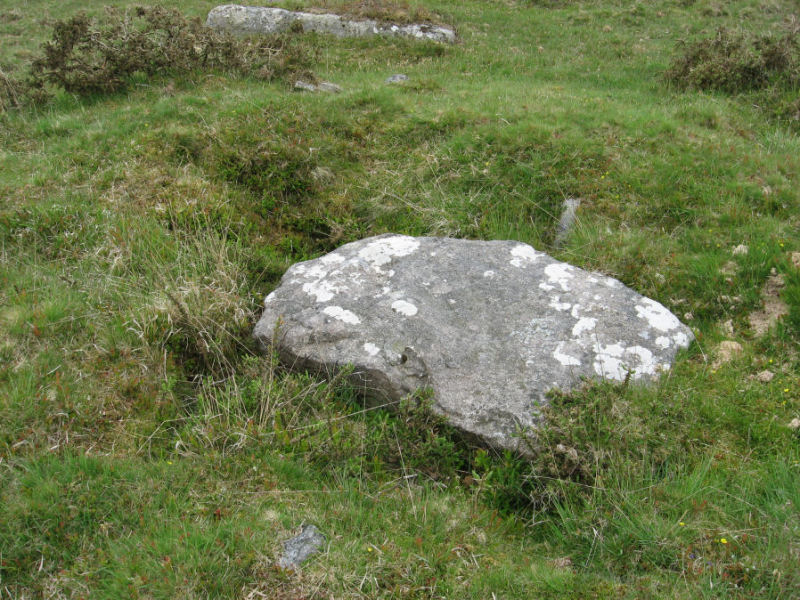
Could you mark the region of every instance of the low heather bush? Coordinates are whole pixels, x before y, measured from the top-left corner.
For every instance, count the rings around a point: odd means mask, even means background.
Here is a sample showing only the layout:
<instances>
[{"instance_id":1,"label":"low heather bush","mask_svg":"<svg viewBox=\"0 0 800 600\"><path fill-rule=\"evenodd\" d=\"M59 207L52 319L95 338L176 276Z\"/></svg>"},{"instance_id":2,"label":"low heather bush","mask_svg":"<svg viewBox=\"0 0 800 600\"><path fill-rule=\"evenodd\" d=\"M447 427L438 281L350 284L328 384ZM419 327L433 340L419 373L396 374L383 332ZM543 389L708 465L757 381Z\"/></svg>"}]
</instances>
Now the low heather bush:
<instances>
[{"instance_id":1,"label":"low heather bush","mask_svg":"<svg viewBox=\"0 0 800 600\"><path fill-rule=\"evenodd\" d=\"M177 11L161 7L141 7L130 12L107 7L106 19L101 22L82 14L55 23L51 40L43 45L41 55L33 60L26 75L20 79L13 79L0 71L0 110L31 103L40 103L48 100L56 88L81 96L122 91L137 77L184 74L199 71L221 71L272 80L294 75L314 78L309 72L315 55L310 46L291 34L250 38L238 38L206 28L199 20L186 18Z\"/></svg>"}]
</instances>

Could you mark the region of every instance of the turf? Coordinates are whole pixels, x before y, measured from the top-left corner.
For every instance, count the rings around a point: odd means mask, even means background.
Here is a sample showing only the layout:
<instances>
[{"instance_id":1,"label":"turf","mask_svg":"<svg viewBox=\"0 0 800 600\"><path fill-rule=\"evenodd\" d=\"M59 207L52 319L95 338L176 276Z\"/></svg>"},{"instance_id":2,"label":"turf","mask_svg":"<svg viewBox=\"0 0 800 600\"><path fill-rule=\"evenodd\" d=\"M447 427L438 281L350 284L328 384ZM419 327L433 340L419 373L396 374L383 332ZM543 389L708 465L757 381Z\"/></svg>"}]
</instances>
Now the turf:
<instances>
[{"instance_id":1,"label":"turf","mask_svg":"<svg viewBox=\"0 0 800 600\"><path fill-rule=\"evenodd\" d=\"M270 81L220 70L133 77L123 92L85 96L56 90L50 102L0 112L0 581L0 598L794 598L800 594L800 431L789 426L800 414L800 186L800 139L791 112L772 109L764 92L686 88L668 79L669 68L695 41L712 38L721 27L758 36L796 29L797 5L787 0L612 2L528 1L338 2L281 4L403 20L413 17L455 25L461 41L453 47L399 40L340 40L312 35L291 41L311 58L315 75L343 86L341 95L293 92L288 77ZM698 340L654 387L600 384L552 399L540 457L532 465L473 446L426 409L432 398L416 397L391 412L367 408L342 377L330 382L287 370L257 351L250 336L261 302L291 263L320 255L346 242L386 231L524 241L578 266L606 273L666 305L692 327ZM58 21L83 11L102 19L101 5L35 0L0 10L0 74L21 78ZM328 544L296 574L275 569L282 542L304 523L317 524ZM570 196L582 200L573 229L562 245L555 245L560 206ZM215 3L186 0L172 4L188 17L203 17ZM728 362L721 360L720 342L728 340L742 347ZM750 319L771 307L764 333ZM799 92L781 88L779 101L789 107ZM389 87L384 78L405 72L409 81ZM125 10L134 2L108 2Z\"/></svg>"}]
</instances>

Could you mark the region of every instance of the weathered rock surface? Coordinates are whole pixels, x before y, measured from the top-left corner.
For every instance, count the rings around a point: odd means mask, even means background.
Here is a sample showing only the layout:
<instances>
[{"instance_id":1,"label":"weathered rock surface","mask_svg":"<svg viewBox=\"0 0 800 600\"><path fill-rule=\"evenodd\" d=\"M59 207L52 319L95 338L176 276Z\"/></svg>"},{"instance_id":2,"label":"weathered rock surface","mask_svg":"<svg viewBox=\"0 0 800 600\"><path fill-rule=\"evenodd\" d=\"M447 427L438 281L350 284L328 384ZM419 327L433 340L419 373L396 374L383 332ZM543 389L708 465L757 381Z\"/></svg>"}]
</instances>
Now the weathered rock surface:
<instances>
[{"instance_id":1,"label":"weathered rock surface","mask_svg":"<svg viewBox=\"0 0 800 600\"><path fill-rule=\"evenodd\" d=\"M206 25L215 30L238 34L264 34L285 32L298 23L304 32L315 32L342 37L365 37L377 35L392 37L402 37L452 43L456 40L455 32L449 28L425 24L398 25L382 23L374 20L350 20L334 14L319 14L290 11L278 8L259 7L232 5L223 5L212 9L208 14Z\"/></svg>"},{"instance_id":2,"label":"weathered rock surface","mask_svg":"<svg viewBox=\"0 0 800 600\"><path fill-rule=\"evenodd\" d=\"M285 273L280 286L265 299L265 310L254 332L263 347L275 344L285 364L329 374L347 365L354 365L353 379L371 398L397 400L426 386L434 391L434 410L446 416L452 424L496 448L526 451L517 430L538 425L537 410L551 388L570 389L584 377L618 380L651 380L670 366L678 350L691 344L692 332L661 304L637 294L616 280L562 263L524 244L510 241L472 241L441 238L418 238L388 234L351 243L317 259L295 264Z\"/></svg>"}]
</instances>

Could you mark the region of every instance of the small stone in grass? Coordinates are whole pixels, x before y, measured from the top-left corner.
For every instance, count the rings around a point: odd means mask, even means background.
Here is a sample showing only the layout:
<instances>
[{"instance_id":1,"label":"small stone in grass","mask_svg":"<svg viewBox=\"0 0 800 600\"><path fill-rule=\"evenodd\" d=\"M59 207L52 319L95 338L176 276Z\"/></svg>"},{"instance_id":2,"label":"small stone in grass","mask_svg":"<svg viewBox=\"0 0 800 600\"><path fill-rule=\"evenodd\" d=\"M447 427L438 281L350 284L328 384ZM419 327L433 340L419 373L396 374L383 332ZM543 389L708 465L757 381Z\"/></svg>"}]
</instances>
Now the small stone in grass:
<instances>
[{"instance_id":1,"label":"small stone in grass","mask_svg":"<svg viewBox=\"0 0 800 600\"><path fill-rule=\"evenodd\" d=\"M751 379L754 379L762 383L767 383L771 382L774 378L775 374L768 370L764 370L753 376L751 376Z\"/></svg>"},{"instance_id":2,"label":"small stone in grass","mask_svg":"<svg viewBox=\"0 0 800 600\"><path fill-rule=\"evenodd\" d=\"M572 562L570 557L559 557L561 558L554 559L550 561L550 565L555 568L560 569L568 569L572 567Z\"/></svg>"},{"instance_id":3,"label":"small stone in grass","mask_svg":"<svg viewBox=\"0 0 800 600\"><path fill-rule=\"evenodd\" d=\"M283 542L284 549L284 553L278 561L277 566L282 569L291 570L296 570L300 564L309 558L312 554L317 552L325 542L325 538L314 525L303 525L299 534L292 538Z\"/></svg>"},{"instance_id":4,"label":"small stone in grass","mask_svg":"<svg viewBox=\"0 0 800 600\"><path fill-rule=\"evenodd\" d=\"M800 429L800 418L794 418L788 425L789 428L796 431L796 430Z\"/></svg>"},{"instance_id":5,"label":"small stone in grass","mask_svg":"<svg viewBox=\"0 0 800 600\"><path fill-rule=\"evenodd\" d=\"M800 269L800 252L792 252L790 256L790 259L794 267Z\"/></svg>"},{"instance_id":6,"label":"small stone in grass","mask_svg":"<svg viewBox=\"0 0 800 600\"><path fill-rule=\"evenodd\" d=\"M387 78L385 81L386 84L392 84L404 82L410 78L404 74L394 74Z\"/></svg>"},{"instance_id":7,"label":"small stone in grass","mask_svg":"<svg viewBox=\"0 0 800 600\"><path fill-rule=\"evenodd\" d=\"M739 255L747 255L749 251L749 247L744 244L740 244L733 248L732 253L734 256Z\"/></svg>"}]
</instances>

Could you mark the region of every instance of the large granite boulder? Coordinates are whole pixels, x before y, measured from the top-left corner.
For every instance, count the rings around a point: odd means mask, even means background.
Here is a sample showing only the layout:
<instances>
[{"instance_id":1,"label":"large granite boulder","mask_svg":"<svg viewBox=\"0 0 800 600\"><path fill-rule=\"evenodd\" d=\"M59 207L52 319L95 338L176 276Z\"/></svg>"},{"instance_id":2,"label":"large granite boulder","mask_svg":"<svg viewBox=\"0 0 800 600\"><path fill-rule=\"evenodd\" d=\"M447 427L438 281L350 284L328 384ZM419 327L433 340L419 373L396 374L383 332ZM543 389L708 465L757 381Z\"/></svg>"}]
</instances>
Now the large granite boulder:
<instances>
[{"instance_id":1,"label":"large granite boulder","mask_svg":"<svg viewBox=\"0 0 800 600\"><path fill-rule=\"evenodd\" d=\"M689 346L693 333L662 305L633 291L615 279L570 266L524 244L511 241L475 241L387 234L351 243L317 259L293 265L284 275L280 286L265 299L265 310L254 332L264 349L275 345L283 361L292 367L331 374L350 364L354 369L352 377L368 396L380 402L397 400L422 388L432 388L435 411L446 416L452 424L492 447L526 452L518 431L538 426L538 410L550 388L570 389L585 377L618 380L651 380L670 367L678 350Z\"/></svg>"},{"instance_id":2,"label":"large granite boulder","mask_svg":"<svg viewBox=\"0 0 800 600\"><path fill-rule=\"evenodd\" d=\"M399 25L382 23L374 20L350 20L334 14L321 14L290 11L278 8L258 7L234 5L223 5L212 9L208 14L206 25L215 30L238 34L266 34L283 32L299 25L304 32L314 32L342 37L367 37L377 35L392 37L402 37L452 43L456 40L455 32L450 28L426 24L415 24Z\"/></svg>"}]
</instances>

